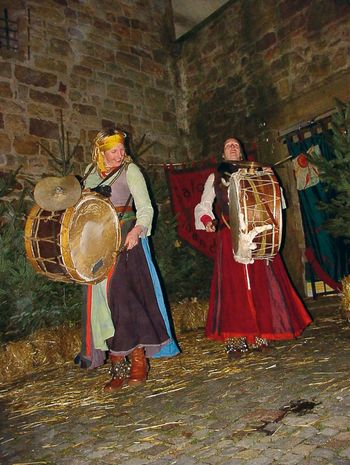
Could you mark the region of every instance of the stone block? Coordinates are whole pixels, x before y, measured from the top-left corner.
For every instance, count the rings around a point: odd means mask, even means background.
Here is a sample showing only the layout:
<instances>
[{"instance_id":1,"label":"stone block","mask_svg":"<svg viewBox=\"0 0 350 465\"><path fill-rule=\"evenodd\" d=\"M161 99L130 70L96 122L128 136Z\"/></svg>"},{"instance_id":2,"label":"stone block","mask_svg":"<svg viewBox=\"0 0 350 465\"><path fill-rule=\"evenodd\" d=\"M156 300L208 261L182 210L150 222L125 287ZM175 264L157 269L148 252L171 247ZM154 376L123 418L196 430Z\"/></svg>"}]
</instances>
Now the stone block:
<instances>
[{"instance_id":1,"label":"stone block","mask_svg":"<svg viewBox=\"0 0 350 465\"><path fill-rule=\"evenodd\" d=\"M0 151L1 153L6 152L10 152L11 150L11 141L7 134L1 133L0 134Z\"/></svg>"},{"instance_id":2,"label":"stone block","mask_svg":"<svg viewBox=\"0 0 350 465\"><path fill-rule=\"evenodd\" d=\"M111 63L115 62L115 51L114 49L110 49L100 45L97 47L95 47L95 53L99 58L105 62L111 62Z\"/></svg>"},{"instance_id":3,"label":"stone block","mask_svg":"<svg viewBox=\"0 0 350 465\"><path fill-rule=\"evenodd\" d=\"M40 103L47 104L57 107L62 108L66 108L69 106L68 105L65 99L60 95L47 92L42 92L32 89L31 89L29 93L29 97L33 100Z\"/></svg>"},{"instance_id":4,"label":"stone block","mask_svg":"<svg viewBox=\"0 0 350 465\"><path fill-rule=\"evenodd\" d=\"M97 95L101 97L105 96L106 90L106 88L104 82L95 80L89 80L87 83L87 89L88 95L92 96Z\"/></svg>"},{"instance_id":5,"label":"stone block","mask_svg":"<svg viewBox=\"0 0 350 465\"><path fill-rule=\"evenodd\" d=\"M145 22L135 19L131 19L130 24L132 29L138 29L144 31L148 31L149 29L148 24Z\"/></svg>"},{"instance_id":6,"label":"stone block","mask_svg":"<svg viewBox=\"0 0 350 465\"><path fill-rule=\"evenodd\" d=\"M24 106L24 105L19 104L13 100L7 100L3 98L0 97L0 108L2 109L6 109L6 112L9 113L19 113L21 114L25 112L26 110Z\"/></svg>"},{"instance_id":7,"label":"stone block","mask_svg":"<svg viewBox=\"0 0 350 465\"><path fill-rule=\"evenodd\" d=\"M27 114L31 117L33 117L39 119L50 119L54 117L54 114L53 107L49 107L46 105L44 105L36 103L28 103L27 108Z\"/></svg>"},{"instance_id":8,"label":"stone block","mask_svg":"<svg viewBox=\"0 0 350 465\"><path fill-rule=\"evenodd\" d=\"M79 24L88 25L92 25L93 21L93 17L90 15L82 11L78 11L77 14L77 19Z\"/></svg>"},{"instance_id":9,"label":"stone block","mask_svg":"<svg viewBox=\"0 0 350 465\"><path fill-rule=\"evenodd\" d=\"M146 58L142 58L141 61L141 71L147 74L150 74L156 76L157 78L161 78L164 72L164 66L155 62L152 60Z\"/></svg>"},{"instance_id":10,"label":"stone block","mask_svg":"<svg viewBox=\"0 0 350 465\"><path fill-rule=\"evenodd\" d=\"M141 57L150 59L151 60L153 59L152 54L151 52L144 48L142 48L139 46L134 46L130 47L130 50L133 55L137 55Z\"/></svg>"},{"instance_id":11,"label":"stone block","mask_svg":"<svg viewBox=\"0 0 350 465\"><path fill-rule=\"evenodd\" d=\"M25 115L13 114L5 114L5 127L6 131L19 134L25 133L28 131L28 127L27 122Z\"/></svg>"},{"instance_id":12,"label":"stone block","mask_svg":"<svg viewBox=\"0 0 350 465\"><path fill-rule=\"evenodd\" d=\"M43 72L19 65L15 65L15 76L19 82L30 85L38 87L42 87L46 88L53 87L57 82L57 77L51 73Z\"/></svg>"},{"instance_id":13,"label":"stone block","mask_svg":"<svg viewBox=\"0 0 350 465\"><path fill-rule=\"evenodd\" d=\"M115 83L120 85L121 86L129 88L133 88L134 87L134 83L132 80L125 77L118 77L114 79L114 81Z\"/></svg>"},{"instance_id":14,"label":"stone block","mask_svg":"<svg viewBox=\"0 0 350 465\"><path fill-rule=\"evenodd\" d=\"M73 110L81 115L97 116L96 108L89 105L79 104L74 104L73 106Z\"/></svg>"},{"instance_id":15,"label":"stone block","mask_svg":"<svg viewBox=\"0 0 350 465\"><path fill-rule=\"evenodd\" d=\"M28 99L29 91L29 87L24 84L18 84L17 89L17 98L19 98L22 102L26 102Z\"/></svg>"},{"instance_id":16,"label":"stone block","mask_svg":"<svg viewBox=\"0 0 350 465\"><path fill-rule=\"evenodd\" d=\"M75 27L69 27L68 29L68 33L71 38L74 39L81 41L82 41L85 39L85 35L83 31L82 30Z\"/></svg>"},{"instance_id":17,"label":"stone block","mask_svg":"<svg viewBox=\"0 0 350 465\"><path fill-rule=\"evenodd\" d=\"M57 139L59 134L58 129L58 124L50 121L32 118L30 120L30 125L29 134L49 139Z\"/></svg>"},{"instance_id":18,"label":"stone block","mask_svg":"<svg viewBox=\"0 0 350 465\"><path fill-rule=\"evenodd\" d=\"M11 65L10 63L2 62L0 68L0 77L9 78L13 77L12 76L12 72Z\"/></svg>"},{"instance_id":19,"label":"stone block","mask_svg":"<svg viewBox=\"0 0 350 465\"><path fill-rule=\"evenodd\" d=\"M48 20L53 24L59 24L63 22L65 18L64 13L64 8L56 8L48 6L44 3L40 2L40 3L31 5L31 18L40 18L44 20Z\"/></svg>"},{"instance_id":20,"label":"stone block","mask_svg":"<svg viewBox=\"0 0 350 465\"><path fill-rule=\"evenodd\" d=\"M140 70L140 58L137 56L128 53L122 52L116 52L116 62L119 63L124 64L125 66L133 68L137 70Z\"/></svg>"},{"instance_id":21,"label":"stone block","mask_svg":"<svg viewBox=\"0 0 350 465\"><path fill-rule=\"evenodd\" d=\"M0 112L0 129L3 129L4 127L4 122L3 113Z\"/></svg>"},{"instance_id":22,"label":"stone block","mask_svg":"<svg viewBox=\"0 0 350 465\"><path fill-rule=\"evenodd\" d=\"M57 73L67 74L67 66L65 62L57 59L53 59L49 57L37 55L34 59L35 66L38 68L46 70L54 71Z\"/></svg>"},{"instance_id":23,"label":"stone block","mask_svg":"<svg viewBox=\"0 0 350 465\"><path fill-rule=\"evenodd\" d=\"M95 57L85 55L81 57L80 61L80 65L90 69L93 70L103 70L105 69L105 65L103 61Z\"/></svg>"},{"instance_id":24,"label":"stone block","mask_svg":"<svg viewBox=\"0 0 350 465\"><path fill-rule=\"evenodd\" d=\"M128 94L127 89L118 85L108 85L107 90L107 96L113 99L127 101L128 98Z\"/></svg>"},{"instance_id":25,"label":"stone block","mask_svg":"<svg viewBox=\"0 0 350 465\"><path fill-rule=\"evenodd\" d=\"M69 96L68 96L70 101L73 102L81 102L83 97L81 93L78 90L74 89L69 92Z\"/></svg>"},{"instance_id":26,"label":"stone block","mask_svg":"<svg viewBox=\"0 0 350 465\"><path fill-rule=\"evenodd\" d=\"M167 108L168 98L167 94L164 92L150 87L145 90L145 97L149 104L158 108Z\"/></svg>"},{"instance_id":27,"label":"stone block","mask_svg":"<svg viewBox=\"0 0 350 465\"><path fill-rule=\"evenodd\" d=\"M46 32L48 37L54 37L55 39L66 40L67 36L67 32L66 25L60 26L56 24L47 24L46 28L47 26Z\"/></svg>"},{"instance_id":28,"label":"stone block","mask_svg":"<svg viewBox=\"0 0 350 465\"><path fill-rule=\"evenodd\" d=\"M101 34L105 35L110 32L112 28L110 23L99 18L95 17L93 21L93 26L98 30L102 33Z\"/></svg>"},{"instance_id":29,"label":"stone block","mask_svg":"<svg viewBox=\"0 0 350 465\"><path fill-rule=\"evenodd\" d=\"M93 73L92 69L90 67L78 65L74 65L72 68L72 74L74 74L85 77L91 77Z\"/></svg>"},{"instance_id":30,"label":"stone block","mask_svg":"<svg viewBox=\"0 0 350 465\"><path fill-rule=\"evenodd\" d=\"M84 92L87 88L87 80L83 78L73 74L70 77L70 88L73 89L77 89L81 92Z\"/></svg>"},{"instance_id":31,"label":"stone block","mask_svg":"<svg viewBox=\"0 0 350 465\"><path fill-rule=\"evenodd\" d=\"M28 135L16 135L13 144L13 146L17 154L28 155L37 155L39 152L39 148L37 139Z\"/></svg>"},{"instance_id":32,"label":"stone block","mask_svg":"<svg viewBox=\"0 0 350 465\"><path fill-rule=\"evenodd\" d=\"M54 54L62 57L69 58L73 53L70 43L66 40L58 39L59 38L55 38L50 40L50 47L49 45L50 52Z\"/></svg>"},{"instance_id":33,"label":"stone block","mask_svg":"<svg viewBox=\"0 0 350 465\"><path fill-rule=\"evenodd\" d=\"M9 99L13 97L13 93L9 82L5 82L4 81L0 82L0 97L6 98L10 98Z\"/></svg>"}]
</instances>

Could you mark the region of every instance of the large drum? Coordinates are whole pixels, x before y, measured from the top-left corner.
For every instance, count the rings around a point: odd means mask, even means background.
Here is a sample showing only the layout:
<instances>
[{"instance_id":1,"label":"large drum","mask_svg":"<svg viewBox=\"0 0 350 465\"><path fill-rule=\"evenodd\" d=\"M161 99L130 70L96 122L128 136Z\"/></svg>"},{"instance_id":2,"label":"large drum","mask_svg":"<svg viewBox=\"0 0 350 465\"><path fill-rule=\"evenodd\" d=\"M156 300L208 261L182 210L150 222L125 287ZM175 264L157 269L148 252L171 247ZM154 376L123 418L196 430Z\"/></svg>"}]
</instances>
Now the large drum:
<instances>
[{"instance_id":1,"label":"large drum","mask_svg":"<svg viewBox=\"0 0 350 465\"><path fill-rule=\"evenodd\" d=\"M61 211L47 211L34 204L29 214L25 227L25 247L27 256L36 271L55 281L95 284L106 278L115 261L116 256L121 244L121 233L119 220L113 204L107 199L95 193L85 192L74 206Z\"/></svg>"},{"instance_id":2,"label":"large drum","mask_svg":"<svg viewBox=\"0 0 350 465\"><path fill-rule=\"evenodd\" d=\"M252 263L258 259L272 259L278 252L281 244L282 228L281 190L277 179L271 169L263 167L259 169L240 169L229 177L229 204L230 224L232 235L233 253L236 261L244 264Z\"/></svg>"}]
</instances>

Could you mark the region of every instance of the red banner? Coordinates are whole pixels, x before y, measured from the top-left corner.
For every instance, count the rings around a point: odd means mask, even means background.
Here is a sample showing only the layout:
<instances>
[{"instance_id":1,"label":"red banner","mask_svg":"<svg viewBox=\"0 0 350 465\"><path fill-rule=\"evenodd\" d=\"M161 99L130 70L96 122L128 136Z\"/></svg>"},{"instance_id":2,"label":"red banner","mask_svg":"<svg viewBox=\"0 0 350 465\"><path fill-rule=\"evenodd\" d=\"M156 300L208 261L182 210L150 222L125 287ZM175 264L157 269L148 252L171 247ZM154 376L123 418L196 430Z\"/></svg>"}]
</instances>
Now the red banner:
<instances>
[{"instance_id":1,"label":"red banner","mask_svg":"<svg viewBox=\"0 0 350 465\"><path fill-rule=\"evenodd\" d=\"M215 165L197 168L183 169L175 169L171 164L164 167L168 183L174 214L177 219L177 229L179 237L188 243L197 250L209 257L214 259L215 253L215 234L210 234L202 230L196 230L194 220L194 208L200 201L206 179L215 169Z\"/></svg>"}]
</instances>

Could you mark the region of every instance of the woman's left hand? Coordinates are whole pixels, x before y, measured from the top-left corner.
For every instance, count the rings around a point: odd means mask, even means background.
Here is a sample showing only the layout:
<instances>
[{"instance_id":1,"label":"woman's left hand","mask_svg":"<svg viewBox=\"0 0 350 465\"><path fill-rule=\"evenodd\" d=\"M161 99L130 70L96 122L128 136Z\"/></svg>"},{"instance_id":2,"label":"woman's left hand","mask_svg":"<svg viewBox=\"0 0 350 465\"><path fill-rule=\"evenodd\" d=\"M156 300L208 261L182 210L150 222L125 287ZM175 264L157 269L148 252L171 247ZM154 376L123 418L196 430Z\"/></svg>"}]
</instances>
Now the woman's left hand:
<instances>
[{"instance_id":1,"label":"woman's left hand","mask_svg":"<svg viewBox=\"0 0 350 465\"><path fill-rule=\"evenodd\" d=\"M138 245L139 240L139 236L142 230L139 226L136 226L127 234L125 242L125 248L128 250L130 250L137 245Z\"/></svg>"}]
</instances>

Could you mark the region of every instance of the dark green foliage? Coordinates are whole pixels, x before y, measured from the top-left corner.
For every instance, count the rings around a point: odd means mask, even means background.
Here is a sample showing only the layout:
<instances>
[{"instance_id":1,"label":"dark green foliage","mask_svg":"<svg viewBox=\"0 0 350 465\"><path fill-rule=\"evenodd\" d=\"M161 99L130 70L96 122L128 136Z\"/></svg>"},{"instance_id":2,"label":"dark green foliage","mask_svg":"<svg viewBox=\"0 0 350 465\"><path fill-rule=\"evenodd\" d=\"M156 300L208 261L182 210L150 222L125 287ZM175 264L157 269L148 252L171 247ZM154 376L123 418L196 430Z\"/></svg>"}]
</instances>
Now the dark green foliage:
<instances>
[{"instance_id":1,"label":"dark green foliage","mask_svg":"<svg viewBox=\"0 0 350 465\"><path fill-rule=\"evenodd\" d=\"M151 182L151 189L160 207L153 239L156 259L164 285L166 293L170 301L175 302L181 299L190 297L207 298L209 294L213 262L189 246L178 238L176 227L176 219L172 212L169 196L168 188L164 179L151 173L152 177Z\"/></svg>"},{"instance_id":2,"label":"dark green foliage","mask_svg":"<svg viewBox=\"0 0 350 465\"><path fill-rule=\"evenodd\" d=\"M346 104L336 101L337 111L332 118L332 137L328 140L333 147L335 157L329 160L322 158L312 158L312 162L317 165L320 173L320 178L326 189L331 195L331 200L327 203L320 204L320 207L330 216L325 226L332 235L344 238L348 243L350 240L350 103Z\"/></svg>"},{"instance_id":3,"label":"dark green foliage","mask_svg":"<svg viewBox=\"0 0 350 465\"><path fill-rule=\"evenodd\" d=\"M80 317L81 288L77 286L53 282L35 272L32 266L28 261L25 254L23 234L24 230L24 212L28 206L25 200L25 190L18 199L12 201L4 200L4 196L11 193L16 181L15 173L0 181L0 213L1 217L0 232L0 279L1 283L0 294L0 341L2 342L26 336L39 328L58 325L64 322L77 322Z\"/></svg>"}]
</instances>

